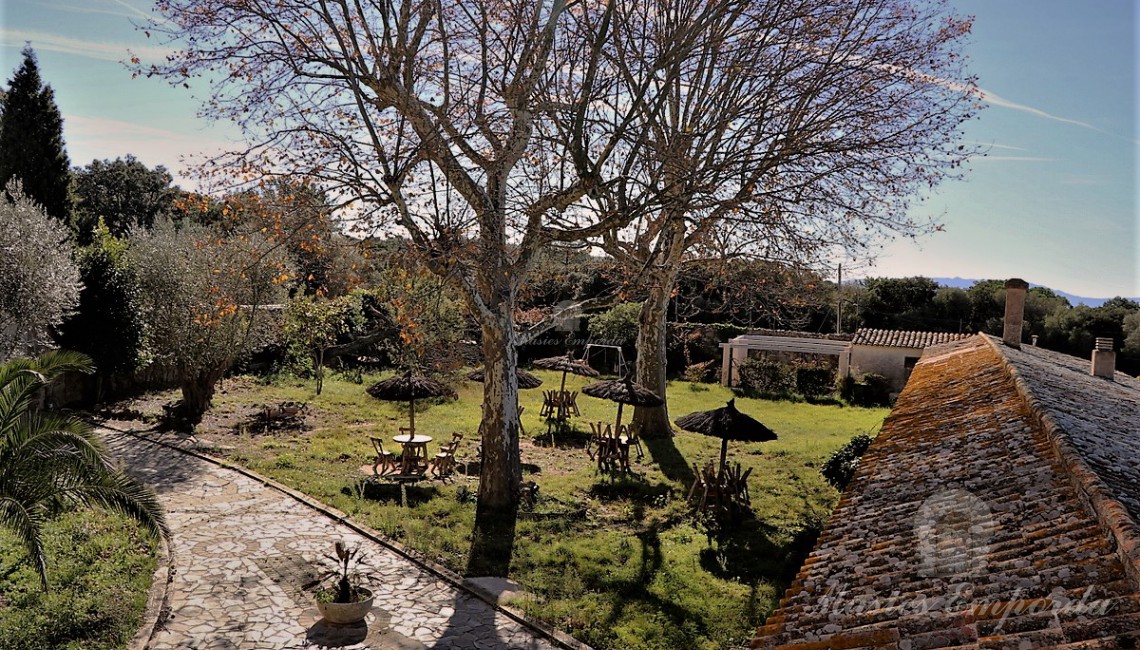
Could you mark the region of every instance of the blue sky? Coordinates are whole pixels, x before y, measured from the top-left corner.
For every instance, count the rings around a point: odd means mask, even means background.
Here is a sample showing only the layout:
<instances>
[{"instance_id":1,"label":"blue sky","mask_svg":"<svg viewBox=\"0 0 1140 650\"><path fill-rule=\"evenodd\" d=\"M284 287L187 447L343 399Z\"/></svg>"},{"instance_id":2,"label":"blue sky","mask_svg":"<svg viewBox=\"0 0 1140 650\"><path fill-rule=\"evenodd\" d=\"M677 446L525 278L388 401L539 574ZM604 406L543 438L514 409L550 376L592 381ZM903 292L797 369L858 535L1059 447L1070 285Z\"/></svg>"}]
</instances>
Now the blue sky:
<instances>
[{"instance_id":1,"label":"blue sky","mask_svg":"<svg viewBox=\"0 0 1140 650\"><path fill-rule=\"evenodd\" d=\"M989 156L973 163L965 181L949 183L915 208L917 214L934 217L946 229L916 243L904 238L887 244L873 268L848 259L846 275L907 275L980 278L1021 276L1029 281L1084 296L1140 295L1137 156L1140 149L1137 125L1140 14L1134 0L950 0L960 13L977 17L967 53L980 84L990 95L991 107L967 127L967 139L991 145ZM149 12L149 0L3 0L0 18L0 70L5 82L19 63L19 51L27 40L36 48L44 78L52 85L65 120L65 135L73 164L133 154L149 165L163 164L177 172L186 167L180 158L200 152L216 152L234 140L237 131L225 124L210 124L197 117L193 90L169 87L155 79L134 79L120 63L129 47L144 58L161 56L164 50L130 25Z\"/></svg>"}]
</instances>

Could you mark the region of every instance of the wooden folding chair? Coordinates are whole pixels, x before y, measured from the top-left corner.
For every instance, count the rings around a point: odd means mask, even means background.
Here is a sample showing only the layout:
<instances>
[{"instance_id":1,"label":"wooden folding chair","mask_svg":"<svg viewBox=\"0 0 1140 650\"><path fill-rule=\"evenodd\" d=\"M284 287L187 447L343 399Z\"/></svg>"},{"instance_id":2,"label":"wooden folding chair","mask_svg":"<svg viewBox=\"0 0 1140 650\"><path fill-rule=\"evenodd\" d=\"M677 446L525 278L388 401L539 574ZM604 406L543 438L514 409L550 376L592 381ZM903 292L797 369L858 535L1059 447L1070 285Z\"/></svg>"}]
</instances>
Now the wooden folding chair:
<instances>
[{"instance_id":1,"label":"wooden folding chair","mask_svg":"<svg viewBox=\"0 0 1140 650\"><path fill-rule=\"evenodd\" d=\"M625 436L629 445L637 449L637 459L640 460L644 458L645 454L640 438L635 427L631 424L620 425L621 435Z\"/></svg>"},{"instance_id":2,"label":"wooden folding chair","mask_svg":"<svg viewBox=\"0 0 1140 650\"><path fill-rule=\"evenodd\" d=\"M611 427L610 423L598 422L589 422L592 432L591 437L587 440L586 450L591 460L595 460L595 452L591 450L591 445L595 445L599 448L604 444L606 439L612 437Z\"/></svg>"},{"instance_id":3,"label":"wooden folding chair","mask_svg":"<svg viewBox=\"0 0 1140 650\"><path fill-rule=\"evenodd\" d=\"M543 404L540 411L540 416L548 418L552 417L557 413L556 408L557 408L554 396L555 391L549 390L543 390Z\"/></svg>"},{"instance_id":4,"label":"wooden folding chair","mask_svg":"<svg viewBox=\"0 0 1140 650\"><path fill-rule=\"evenodd\" d=\"M452 442L442 446L440 452L435 455L433 466L433 472L435 476L442 479L454 472L456 465L456 453L462 436L458 438L453 437Z\"/></svg>"},{"instance_id":5,"label":"wooden folding chair","mask_svg":"<svg viewBox=\"0 0 1140 650\"><path fill-rule=\"evenodd\" d=\"M576 418L581 416L576 400L578 393L576 390L568 393L566 408L567 407L569 413L572 413Z\"/></svg>"},{"instance_id":6,"label":"wooden folding chair","mask_svg":"<svg viewBox=\"0 0 1140 650\"><path fill-rule=\"evenodd\" d=\"M398 460L396 455L389 451L383 449L383 441L381 438L369 436L376 455L376 459L372 469L377 476L384 476L398 465Z\"/></svg>"}]
</instances>

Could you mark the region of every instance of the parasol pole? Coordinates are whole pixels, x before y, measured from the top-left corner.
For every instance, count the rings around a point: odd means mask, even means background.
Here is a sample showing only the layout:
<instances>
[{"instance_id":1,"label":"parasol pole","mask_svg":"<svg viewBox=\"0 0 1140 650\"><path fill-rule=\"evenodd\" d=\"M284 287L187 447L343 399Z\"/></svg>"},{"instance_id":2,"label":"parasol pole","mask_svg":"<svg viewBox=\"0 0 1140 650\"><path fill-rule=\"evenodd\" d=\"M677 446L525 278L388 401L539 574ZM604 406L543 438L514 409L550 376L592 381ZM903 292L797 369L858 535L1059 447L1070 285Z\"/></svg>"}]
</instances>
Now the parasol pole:
<instances>
[{"instance_id":1,"label":"parasol pole","mask_svg":"<svg viewBox=\"0 0 1140 650\"><path fill-rule=\"evenodd\" d=\"M556 404L557 412L557 419L560 423L567 417L566 409L564 404L565 384L568 371L564 369L562 373L561 385Z\"/></svg>"},{"instance_id":2,"label":"parasol pole","mask_svg":"<svg viewBox=\"0 0 1140 650\"><path fill-rule=\"evenodd\" d=\"M411 436L414 437L415 435L415 408L414 406L415 400L413 397L410 401L410 422Z\"/></svg>"},{"instance_id":3,"label":"parasol pole","mask_svg":"<svg viewBox=\"0 0 1140 650\"><path fill-rule=\"evenodd\" d=\"M616 429L620 429L621 422L622 416L622 412L624 404L619 401L618 406L617 416ZM615 429L615 435L617 435L617 431Z\"/></svg>"}]
</instances>

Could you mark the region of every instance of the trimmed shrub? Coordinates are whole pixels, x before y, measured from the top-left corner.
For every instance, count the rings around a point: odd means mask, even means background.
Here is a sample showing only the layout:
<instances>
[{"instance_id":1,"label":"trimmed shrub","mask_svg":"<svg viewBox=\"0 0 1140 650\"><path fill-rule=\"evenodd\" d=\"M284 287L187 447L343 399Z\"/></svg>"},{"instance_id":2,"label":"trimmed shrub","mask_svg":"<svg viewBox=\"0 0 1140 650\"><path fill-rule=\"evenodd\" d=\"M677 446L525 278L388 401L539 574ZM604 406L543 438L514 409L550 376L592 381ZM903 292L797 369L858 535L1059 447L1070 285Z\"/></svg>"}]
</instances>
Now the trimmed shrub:
<instances>
[{"instance_id":1,"label":"trimmed shrub","mask_svg":"<svg viewBox=\"0 0 1140 650\"><path fill-rule=\"evenodd\" d=\"M793 396L796 389L796 378L795 371L787 364L761 357L748 358L738 366L738 370L741 390L747 395L759 397L780 399Z\"/></svg>"},{"instance_id":2,"label":"trimmed shrub","mask_svg":"<svg viewBox=\"0 0 1140 650\"><path fill-rule=\"evenodd\" d=\"M797 391L805 397L810 399L824 397L834 392L834 371L828 365L804 365L796 368L795 375Z\"/></svg>"},{"instance_id":3,"label":"trimmed shrub","mask_svg":"<svg viewBox=\"0 0 1140 650\"><path fill-rule=\"evenodd\" d=\"M869 434L859 434L854 437L845 445L831 454L819 471L827 482L841 492L845 489L852 478L858 466L861 457L869 447L873 439Z\"/></svg>"},{"instance_id":4,"label":"trimmed shrub","mask_svg":"<svg viewBox=\"0 0 1140 650\"><path fill-rule=\"evenodd\" d=\"M866 386L864 400L867 406L888 406L890 402L890 382L885 376L873 373L868 373L862 377L862 383Z\"/></svg>"}]
</instances>

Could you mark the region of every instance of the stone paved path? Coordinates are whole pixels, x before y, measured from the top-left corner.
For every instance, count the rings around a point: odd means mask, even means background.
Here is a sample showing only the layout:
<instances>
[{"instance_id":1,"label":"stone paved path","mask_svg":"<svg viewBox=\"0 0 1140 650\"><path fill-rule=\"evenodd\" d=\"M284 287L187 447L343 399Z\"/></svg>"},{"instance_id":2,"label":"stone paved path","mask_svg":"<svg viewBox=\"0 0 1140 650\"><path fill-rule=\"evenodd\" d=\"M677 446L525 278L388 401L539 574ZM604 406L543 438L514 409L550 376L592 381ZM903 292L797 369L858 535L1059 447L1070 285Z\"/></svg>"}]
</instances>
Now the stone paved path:
<instances>
[{"instance_id":1,"label":"stone paved path","mask_svg":"<svg viewBox=\"0 0 1140 650\"><path fill-rule=\"evenodd\" d=\"M551 640L395 553L272 488L239 473L139 438L103 431L109 447L132 474L152 485L158 492L173 532L171 546L175 561L170 603L171 615L152 640L151 648L238 649L320 648L325 647L387 649L453 648L490 649L506 648L541 649L557 647ZM331 626L321 621L311 597L299 587L311 578L315 561L330 554L334 540L362 545L364 584L375 592L375 605L364 627Z\"/></svg>"}]
</instances>

